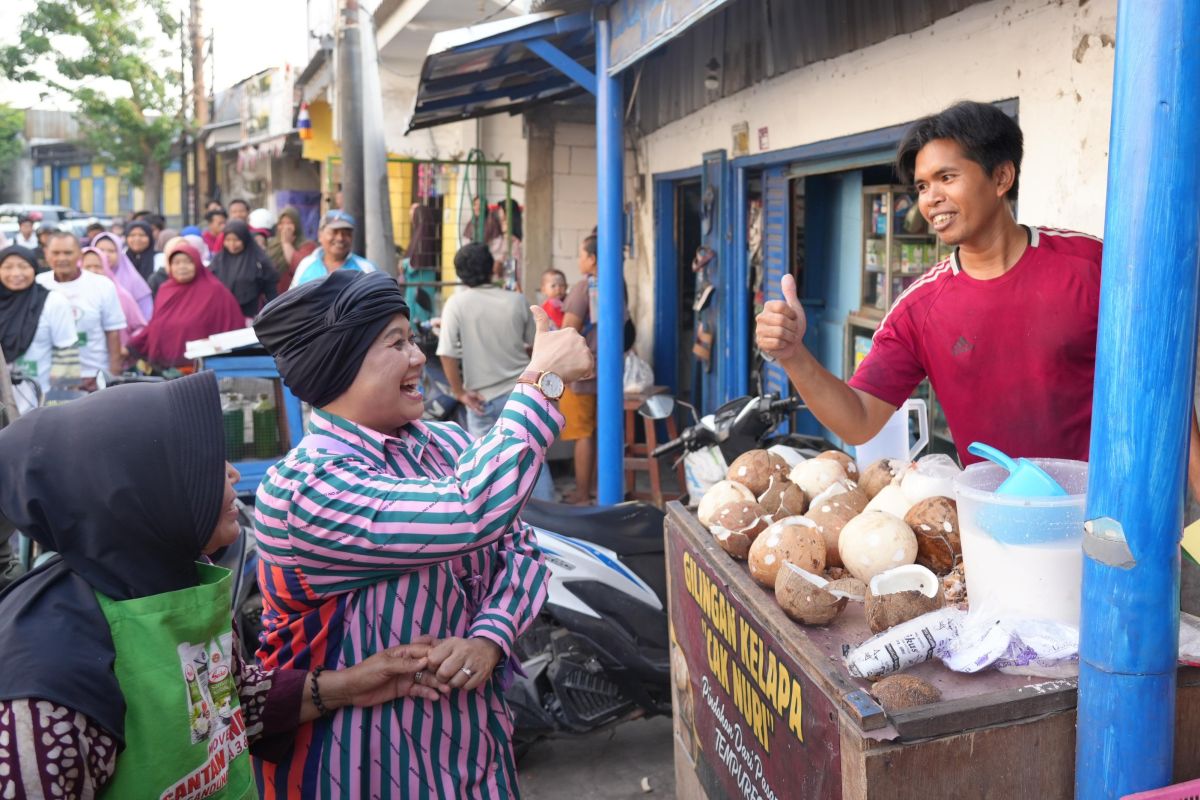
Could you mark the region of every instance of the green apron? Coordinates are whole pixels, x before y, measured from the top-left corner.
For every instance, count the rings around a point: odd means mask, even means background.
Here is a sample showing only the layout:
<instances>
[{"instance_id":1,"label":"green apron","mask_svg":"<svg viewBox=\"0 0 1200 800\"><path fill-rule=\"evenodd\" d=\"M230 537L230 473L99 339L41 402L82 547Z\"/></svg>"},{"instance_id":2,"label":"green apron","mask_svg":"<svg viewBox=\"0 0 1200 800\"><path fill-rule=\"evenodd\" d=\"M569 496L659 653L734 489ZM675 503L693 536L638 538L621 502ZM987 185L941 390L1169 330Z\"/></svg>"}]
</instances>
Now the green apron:
<instances>
[{"instance_id":1,"label":"green apron","mask_svg":"<svg viewBox=\"0 0 1200 800\"><path fill-rule=\"evenodd\" d=\"M116 771L104 794L114 798L160 798L178 800L257 798L250 765L244 720L233 675L230 571L218 567L197 563L198 587L125 601L115 601L97 593L98 601L110 627L116 653L115 672L126 702L125 727L126 747L118 758Z\"/></svg>"}]
</instances>

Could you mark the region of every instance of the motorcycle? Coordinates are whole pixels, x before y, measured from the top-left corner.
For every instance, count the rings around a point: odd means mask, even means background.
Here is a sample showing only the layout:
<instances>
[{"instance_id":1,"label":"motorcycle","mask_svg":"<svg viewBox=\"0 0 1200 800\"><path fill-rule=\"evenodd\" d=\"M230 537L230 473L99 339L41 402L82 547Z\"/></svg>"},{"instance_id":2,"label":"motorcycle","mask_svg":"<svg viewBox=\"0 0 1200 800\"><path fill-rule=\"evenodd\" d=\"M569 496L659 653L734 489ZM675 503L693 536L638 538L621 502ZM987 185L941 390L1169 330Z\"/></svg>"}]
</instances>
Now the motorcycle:
<instances>
[{"instance_id":1,"label":"motorcycle","mask_svg":"<svg viewBox=\"0 0 1200 800\"><path fill-rule=\"evenodd\" d=\"M666 571L663 531L664 513L653 506L635 501L607 507L579 507L529 500L520 518L531 526L551 572L547 600L537 619L517 641L516 650L522 669L504 695L514 715L515 746L519 758L540 738L582 734L632 719L671 713L671 703ZM810 456L833 446L818 437L772 434L781 421L801 407L799 399L764 396L739 398L685 429L678 438L655 449L655 458L715 448L721 459L731 461L746 450L777 444L796 448ZM639 412L652 419L664 419L681 403L666 395L650 396Z\"/></svg>"}]
</instances>

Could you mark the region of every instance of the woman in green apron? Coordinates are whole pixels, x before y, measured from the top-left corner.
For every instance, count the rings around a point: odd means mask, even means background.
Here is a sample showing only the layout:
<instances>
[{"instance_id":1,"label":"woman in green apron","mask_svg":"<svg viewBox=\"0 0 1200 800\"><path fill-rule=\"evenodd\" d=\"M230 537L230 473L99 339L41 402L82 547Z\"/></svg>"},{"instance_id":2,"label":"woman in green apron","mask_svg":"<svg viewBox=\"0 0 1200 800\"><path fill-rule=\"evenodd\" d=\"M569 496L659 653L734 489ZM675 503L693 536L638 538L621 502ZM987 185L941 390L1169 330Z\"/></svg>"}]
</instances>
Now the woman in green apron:
<instances>
[{"instance_id":1,"label":"woman in green apron","mask_svg":"<svg viewBox=\"0 0 1200 800\"><path fill-rule=\"evenodd\" d=\"M241 662L230 618L230 574L202 558L239 536L233 484L238 475L224 460L218 386L209 372L161 384L114 387L70 404L36 410L0 432L0 539L16 527L58 555L0 595L0 798L239 798L256 796L247 751L267 759L288 747L295 727L343 705L374 705L401 696L438 698L432 675L420 686L413 680L425 667L429 641L393 648L349 669L312 674L299 670L262 671Z\"/></svg>"}]
</instances>

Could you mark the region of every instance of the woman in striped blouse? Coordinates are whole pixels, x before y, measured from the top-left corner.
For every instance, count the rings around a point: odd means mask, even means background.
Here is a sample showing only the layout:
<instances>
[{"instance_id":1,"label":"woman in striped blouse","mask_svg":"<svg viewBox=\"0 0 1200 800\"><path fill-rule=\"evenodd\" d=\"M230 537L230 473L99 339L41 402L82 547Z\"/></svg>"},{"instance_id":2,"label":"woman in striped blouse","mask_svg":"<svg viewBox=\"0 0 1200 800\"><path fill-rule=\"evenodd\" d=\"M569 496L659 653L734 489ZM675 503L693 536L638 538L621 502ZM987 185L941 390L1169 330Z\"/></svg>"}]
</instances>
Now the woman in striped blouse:
<instances>
[{"instance_id":1,"label":"woman in striped blouse","mask_svg":"<svg viewBox=\"0 0 1200 800\"><path fill-rule=\"evenodd\" d=\"M343 709L300 728L288 754L274 762L256 761L256 775L265 798L510 798L518 796L511 744L511 718L502 693L515 640L536 615L545 597L547 572L530 530L517 518L562 421L554 402L563 383L591 372L593 359L575 331L551 331L543 310L533 309L539 324L526 385L518 386L493 431L473 442L456 424L422 422L423 402L418 389L424 357L414 341L401 289L388 275L338 271L323 280L286 293L264 309L254 326L292 392L314 406L308 437L269 471L257 494L256 515L265 630L258 656L264 668L335 669L356 663L389 646L432 636L436 641L423 682L449 685L438 701L406 699L351 711Z\"/></svg>"}]
</instances>

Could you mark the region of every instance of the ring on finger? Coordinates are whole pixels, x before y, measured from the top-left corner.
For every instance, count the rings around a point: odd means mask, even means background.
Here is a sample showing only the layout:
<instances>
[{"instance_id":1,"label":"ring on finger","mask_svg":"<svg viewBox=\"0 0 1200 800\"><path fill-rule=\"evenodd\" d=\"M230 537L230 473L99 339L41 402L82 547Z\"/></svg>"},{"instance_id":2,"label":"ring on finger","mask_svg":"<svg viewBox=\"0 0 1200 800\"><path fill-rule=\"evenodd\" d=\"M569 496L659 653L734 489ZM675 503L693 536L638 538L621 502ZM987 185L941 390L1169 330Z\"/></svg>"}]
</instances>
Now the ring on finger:
<instances>
[{"instance_id":1,"label":"ring on finger","mask_svg":"<svg viewBox=\"0 0 1200 800\"><path fill-rule=\"evenodd\" d=\"M460 671L466 674L469 678L474 676L474 671L469 668L464 666Z\"/></svg>"},{"instance_id":2,"label":"ring on finger","mask_svg":"<svg viewBox=\"0 0 1200 800\"><path fill-rule=\"evenodd\" d=\"M421 683L422 679L424 675L424 671L418 670L414 675L414 683Z\"/></svg>"}]
</instances>

